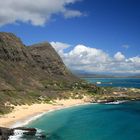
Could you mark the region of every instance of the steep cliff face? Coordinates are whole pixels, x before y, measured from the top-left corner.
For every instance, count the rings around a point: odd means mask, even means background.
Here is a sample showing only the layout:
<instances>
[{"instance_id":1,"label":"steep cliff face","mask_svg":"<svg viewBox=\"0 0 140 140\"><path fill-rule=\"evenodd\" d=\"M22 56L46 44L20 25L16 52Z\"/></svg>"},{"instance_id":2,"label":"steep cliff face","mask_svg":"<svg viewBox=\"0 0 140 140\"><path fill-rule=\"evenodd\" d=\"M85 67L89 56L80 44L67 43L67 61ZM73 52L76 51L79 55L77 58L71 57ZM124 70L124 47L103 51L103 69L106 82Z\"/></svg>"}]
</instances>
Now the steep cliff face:
<instances>
[{"instance_id":1,"label":"steep cliff face","mask_svg":"<svg viewBox=\"0 0 140 140\"><path fill-rule=\"evenodd\" d=\"M48 43L42 43L27 47L23 44L21 40L11 33L7 33L1 32L0 35L0 90L8 90L6 89L12 90L16 89L20 90L24 90L38 88L43 88L42 81L48 81L50 80L70 82L77 81L78 79L70 73L59 56L55 51L52 46Z\"/></svg>"},{"instance_id":2,"label":"steep cliff face","mask_svg":"<svg viewBox=\"0 0 140 140\"><path fill-rule=\"evenodd\" d=\"M47 43L42 43L31 46L28 48L31 55L37 66L43 70L43 71L47 72L50 76L53 75L59 76L61 75L66 76L70 75L72 76L68 70L67 69L60 57L55 51L53 47L48 43L46 42Z\"/></svg>"},{"instance_id":3,"label":"steep cliff face","mask_svg":"<svg viewBox=\"0 0 140 140\"><path fill-rule=\"evenodd\" d=\"M17 38L14 34L10 33L0 33L0 58L1 60L14 61L12 62L16 61L17 62L22 61L26 62L30 59L31 59L30 55L27 51L27 50L24 45L19 38Z\"/></svg>"}]
</instances>

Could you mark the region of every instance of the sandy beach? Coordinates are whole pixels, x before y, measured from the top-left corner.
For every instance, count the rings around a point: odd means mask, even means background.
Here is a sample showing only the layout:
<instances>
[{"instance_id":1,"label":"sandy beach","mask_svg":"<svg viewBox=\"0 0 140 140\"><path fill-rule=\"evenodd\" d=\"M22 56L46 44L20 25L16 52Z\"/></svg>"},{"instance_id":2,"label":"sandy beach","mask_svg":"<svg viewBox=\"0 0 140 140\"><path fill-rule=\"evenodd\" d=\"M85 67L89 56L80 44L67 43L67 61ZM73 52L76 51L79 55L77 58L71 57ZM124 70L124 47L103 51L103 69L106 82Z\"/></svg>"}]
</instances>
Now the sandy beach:
<instances>
[{"instance_id":1,"label":"sandy beach","mask_svg":"<svg viewBox=\"0 0 140 140\"><path fill-rule=\"evenodd\" d=\"M88 102L83 99L68 99L66 100L55 100L55 103L51 104L45 104L43 103L39 104L35 104L28 106L30 105L15 106L14 110L10 113L5 115L0 116L0 126L7 127L17 127L22 125L23 124L27 123L27 121L32 120L33 116L35 118L40 117L43 113L47 113L47 112L56 110L65 108L78 105L87 104Z\"/></svg>"}]
</instances>

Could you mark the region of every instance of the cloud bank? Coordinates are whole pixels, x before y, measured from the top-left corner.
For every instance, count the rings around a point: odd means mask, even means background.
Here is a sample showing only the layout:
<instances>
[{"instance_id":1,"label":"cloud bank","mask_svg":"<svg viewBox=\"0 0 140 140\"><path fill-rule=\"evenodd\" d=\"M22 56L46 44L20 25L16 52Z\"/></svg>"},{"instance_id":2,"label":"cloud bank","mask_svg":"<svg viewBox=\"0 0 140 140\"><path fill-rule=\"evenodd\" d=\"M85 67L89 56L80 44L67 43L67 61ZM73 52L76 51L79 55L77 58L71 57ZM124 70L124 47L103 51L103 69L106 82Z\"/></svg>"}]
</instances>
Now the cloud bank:
<instances>
[{"instance_id":1,"label":"cloud bank","mask_svg":"<svg viewBox=\"0 0 140 140\"><path fill-rule=\"evenodd\" d=\"M70 69L75 70L81 70L89 72L103 72L122 73L140 73L140 57L138 56L127 58L126 57L122 52L116 52L112 58L108 53L107 53L102 50L96 48L92 48L81 44L77 45L72 49L70 51L66 51L70 46L69 44L58 42L51 42L52 45L60 55L62 58L64 62Z\"/></svg>"},{"instance_id":2,"label":"cloud bank","mask_svg":"<svg viewBox=\"0 0 140 140\"><path fill-rule=\"evenodd\" d=\"M69 18L82 16L82 14L80 11L67 8L69 7L67 6L73 4L78 1L80 0L0 0L0 26L11 23L15 23L19 21L21 22L30 23L33 25L37 25L42 26L47 22L50 20L53 15L61 14L62 15L66 18Z\"/></svg>"}]
</instances>

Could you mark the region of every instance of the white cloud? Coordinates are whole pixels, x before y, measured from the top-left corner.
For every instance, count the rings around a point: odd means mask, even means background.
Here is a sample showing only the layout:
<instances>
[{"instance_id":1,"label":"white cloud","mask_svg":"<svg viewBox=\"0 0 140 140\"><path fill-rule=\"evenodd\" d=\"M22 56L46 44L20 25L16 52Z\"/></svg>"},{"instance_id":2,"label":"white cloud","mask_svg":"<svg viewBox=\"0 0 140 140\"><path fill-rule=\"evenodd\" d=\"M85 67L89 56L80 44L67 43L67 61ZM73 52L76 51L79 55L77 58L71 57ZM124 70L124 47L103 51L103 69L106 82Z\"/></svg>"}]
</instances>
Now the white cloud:
<instances>
[{"instance_id":1,"label":"white cloud","mask_svg":"<svg viewBox=\"0 0 140 140\"><path fill-rule=\"evenodd\" d=\"M80 0L0 0L0 26L11 23L15 23L18 21L24 22L28 23L29 22L34 25L44 25L52 16L57 14L61 14L66 18L77 17L82 16L82 14L81 12L77 10L69 9L66 7L70 4L73 4Z\"/></svg>"},{"instance_id":2,"label":"white cloud","mask_svg":"<svg viewBox=\"0 0 140 140\"><path fill-rule=\"evenodd\" d=\"M126 44L122 45L123 48L128 49L130 46Z\"/></svg>"},{"instance_id":3,"label":"white cloud","mask_svg":"<svg viewBox=\"0 0 140 140\"><path fill-rule=\"evenodd\" d=\"M118 61L122 61L126 58L125 57L121 52L117 52L114 56L115 60Z\"/></svg>"},{"instance_id":4,"label":"white cloud","mask_svg":"<svg viewBox=\"0 0 140 140\"><path fill-rule=\"evenodd\" d=\"M64 12L64 14L65 18L69 18L77 16L78 17L83 15L80 11L72 10L68 10Z\"/></svg>"},{"instance_id":5,"label":"white cloud","mask_svg":"<svg viewBox=\"0 0 140 140\"><path fill-rule=\"evenodd\" d=\"M52 45L60 55L62 58L64 62L70 69L75 70L83 70L89 72L104 72L129 73L140 73L140 58L139 56L128 58L127 58L120 52L118 52L112 57L107 53L102 50L96 48L92 48L81 44L77 45L72 49L69 50L71 51L64 51L65 49L70 47L72 45L65 44L67 43L53 42Z\"/></svg>"},{"instance_id":6,"label":"white cloud","mask_svg":"<svg viewBox=\"0 0 140 140\"><path fill-rule=\"evenodd\" d=\"M140 57L138 56L130 58L128 60L134 63L137 63L137 61L140 65Z\"/></svg>"},{"instance_id":7,"label":"white cloud","mask_svg":"<svg viewBox=\"0 0 140 140\"><path fill-rule=\"evenodd\" d=\"M64 52L65 49L70 47L71 45L65 43L57 42L50 42L50 43L61 56L63 56Z\"/></svg>"}]
</instances>

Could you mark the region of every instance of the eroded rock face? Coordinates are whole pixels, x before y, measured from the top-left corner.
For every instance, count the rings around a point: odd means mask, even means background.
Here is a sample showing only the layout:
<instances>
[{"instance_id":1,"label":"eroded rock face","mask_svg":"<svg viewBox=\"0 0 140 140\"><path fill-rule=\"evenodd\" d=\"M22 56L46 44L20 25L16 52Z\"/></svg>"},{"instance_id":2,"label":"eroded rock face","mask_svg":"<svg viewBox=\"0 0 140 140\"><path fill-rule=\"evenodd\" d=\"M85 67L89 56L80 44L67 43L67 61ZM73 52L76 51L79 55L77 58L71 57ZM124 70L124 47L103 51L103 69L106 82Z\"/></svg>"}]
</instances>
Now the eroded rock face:
<instances>
[{"instance_id":1,"label":"eroded rock face","mask_svg":"<svg viewBox=\"0 0 140 140\"><path fill-rule=\"evenodd\" d=\"M1 60L18 61L29 61L27 60L31 59L30 54L28 53L26 48L19 38L17 38L14 34L10 33L0 33L0 58Z\"/></svg>"},{"instance_id":2,"label":"eroded rock face","mask_svg":"<svg viewBox=\"0 0 140 140\"><path fill-rule=\"evenodd\" d=\"M0 140L8 140L9 136L12 135L13 135L13 130L8 128L0 127Z\"/></svg>"},{"instance_id":3,"label":"eroded rock face","mask_svg":"<svg viewBox=\"0 0 140 140\"><path fill-rule=\"evenodd\" d=\"M55 51L52 46L48 43L42 43L34 45L28 47L23 44L21 40L14 35L15 34L2 32L0 34L0 90L10 90L17 89L18 87L19 90L37 88L42 88L42 83L39 81L46 80L55 80L57 81L62 80L66 81L71 82L78 79L70 73L59 56Z\"/></svg>"},{"instance_id":4,"label":"eroded rock face","mask_svg":"<svg viewBox=\"0 0 140 140\"><path fill-rule=\"evenodd\" d=\"M66 76L70 74L70 73L67 69L63 62L62 61L60 57L55 51L53 47L48 43L46 42L47 43L42 43L34 45L29 47L29 50L37 66L41 68L42 70L46 71L51 75L55 74L56 75L66 75Z\"/></svg>"},{"instance_id":5,"label":"eroded rock face","mask_svg":"<svg viewBox=\"0 0 140 140\"><path fill-rule=\"evenodd\" d=\"M18 139L23 140L27 139L26 140L34 139L32 140L39 140L37 139L42 140L46 140L46 134L41 130L39 130L35 128L27 128L25 127L11 128L12 129L8 128L0 127L0 140L13 140Z\"/></svg>"}]
</instances>

